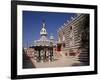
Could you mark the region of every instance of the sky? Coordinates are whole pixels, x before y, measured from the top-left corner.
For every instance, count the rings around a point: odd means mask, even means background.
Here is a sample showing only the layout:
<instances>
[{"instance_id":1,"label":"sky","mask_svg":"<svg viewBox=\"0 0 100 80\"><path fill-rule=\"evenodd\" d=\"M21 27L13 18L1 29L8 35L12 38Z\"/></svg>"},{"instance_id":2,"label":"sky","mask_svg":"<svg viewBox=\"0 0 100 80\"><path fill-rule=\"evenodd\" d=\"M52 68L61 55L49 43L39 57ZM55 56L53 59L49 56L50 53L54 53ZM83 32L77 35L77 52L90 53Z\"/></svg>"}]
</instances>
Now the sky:
<instances>
[{"instance_id":1,"label":"sky","mask_svg":"<svg viewBox=\"0 0 100 80\"><path fill-rule=\"evenodd\" d=\"M68 21L66 20L71 20L72 15L73 16L77 16L76 15L75 13L62 13L58 12L60 13L56 12L44 12L30 11L23 11L23 15L22 13L23 17L23 33L22 31L23 35L23 46L26 47L30 45L35 41L33 40L38 40L40 37L40 31L42 27L42 23L44 19L45 20L46 28L48 35L47 34L48 40L51 34L54 36L55 40L57 40L57 30L66 22Z\"/></svg>"}]
</instances>

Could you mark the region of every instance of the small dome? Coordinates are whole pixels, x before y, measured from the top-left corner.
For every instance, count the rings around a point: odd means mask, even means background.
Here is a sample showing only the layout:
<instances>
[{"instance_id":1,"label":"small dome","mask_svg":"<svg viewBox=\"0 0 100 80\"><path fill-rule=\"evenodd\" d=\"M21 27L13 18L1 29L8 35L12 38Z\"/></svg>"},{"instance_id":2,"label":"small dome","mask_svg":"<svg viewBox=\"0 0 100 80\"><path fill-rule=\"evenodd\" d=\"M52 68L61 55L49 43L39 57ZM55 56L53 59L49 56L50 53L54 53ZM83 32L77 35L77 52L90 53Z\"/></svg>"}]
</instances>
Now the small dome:
<instances>
[{"instance_id":1,"label":"small dome","mask_svg":"<svg viewBox=\"0 0 100 80\"><path fill-rule=\"evenodd\" d=\"M45 28L45 23L43 22L41 31L40 32L41 37L43 35L47 35L47 32Z\"/></svg>"},{"instance_id":2,"label":"small dome","mask_svg":"<svg viewBox=\"0 0 100 80\"><path fill-rule=\"evenodd\" d=\"M53 40L54 38L54 37L51 33L50 39Z\"/></svg>"},{"instance_id":3,"label":"small dome","mask_svg":"<svg viewBox=\"0 0 100 80\"><path fill-rule=\"evenodd\" d=\"M43 27L40 32L40 35L47 35L46 29Z\"/></svg>"}]
</instances>

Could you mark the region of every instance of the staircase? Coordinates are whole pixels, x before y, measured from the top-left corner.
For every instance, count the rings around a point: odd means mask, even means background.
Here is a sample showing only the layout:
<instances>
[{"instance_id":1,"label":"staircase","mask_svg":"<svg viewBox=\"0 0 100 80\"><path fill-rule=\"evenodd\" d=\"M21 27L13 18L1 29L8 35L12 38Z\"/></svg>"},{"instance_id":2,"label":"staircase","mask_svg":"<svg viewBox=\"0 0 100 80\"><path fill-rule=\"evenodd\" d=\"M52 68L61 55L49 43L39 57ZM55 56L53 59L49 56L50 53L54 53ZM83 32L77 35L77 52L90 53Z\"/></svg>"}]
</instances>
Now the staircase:
<instances>
[{"instance_id":1,"label":"staircase","mask_svg":"<svg viewBox=\"0 0 100 80\"><path fill-rule=\"evenodd\" d=\"M85 49L81 49L81 52L79 56L78 60L84 64L82 65L89 65L89 49L87 48L83 48Z\"/></svg>"}]
</instances>

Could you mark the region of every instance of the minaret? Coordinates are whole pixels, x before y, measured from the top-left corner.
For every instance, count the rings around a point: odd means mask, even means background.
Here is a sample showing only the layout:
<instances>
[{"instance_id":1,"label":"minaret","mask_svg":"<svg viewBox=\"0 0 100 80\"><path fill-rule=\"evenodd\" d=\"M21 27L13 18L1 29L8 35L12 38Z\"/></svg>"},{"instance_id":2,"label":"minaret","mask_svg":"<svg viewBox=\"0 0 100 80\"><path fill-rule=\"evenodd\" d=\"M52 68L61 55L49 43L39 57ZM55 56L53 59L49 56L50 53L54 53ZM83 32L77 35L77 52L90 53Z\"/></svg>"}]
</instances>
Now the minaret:
<instances>
[{"instance_id":1,"label":"minaret","mask_svg":"<svg viewBox=\"0 0 100 80\"><path fill-rule=\"evenodd\" d=\"M46 26L45 21L43 19L42 28L40 32L40 35L43 36L47 36L47 32L45 28Z\"/></svg>"},{"instance_id":2,"label":"minaret","mask_svg":"<svg viewBox=\"0 0 100 80\"><path fill-rule=\"evenodd\" d=\"M52 42L54 42L54 37L52 33L50 36L50 42L54 43Z\"/></svg>"}]
</instances>

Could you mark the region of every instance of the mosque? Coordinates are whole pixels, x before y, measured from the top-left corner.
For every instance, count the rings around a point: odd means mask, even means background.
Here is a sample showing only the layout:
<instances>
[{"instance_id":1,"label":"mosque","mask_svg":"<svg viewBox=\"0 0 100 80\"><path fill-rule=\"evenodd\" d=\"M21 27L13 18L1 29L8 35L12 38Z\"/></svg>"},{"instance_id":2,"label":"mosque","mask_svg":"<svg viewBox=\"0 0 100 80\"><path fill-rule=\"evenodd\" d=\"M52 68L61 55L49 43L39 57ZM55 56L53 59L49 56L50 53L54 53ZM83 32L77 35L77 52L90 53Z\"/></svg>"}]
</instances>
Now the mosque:
<instances>
[{"instance_id":1,"label":"mosque","mask_svg":"<svg viewBox=\"0 0 100 80\"><path fill-rule=\"evenodd\" d=\"M41 35L40 39L36 40L35 40L33 44L30 48L33 48L34 50L34 52L35 58L37 62L41 62L42 60L42 62L49 61L53 61L53 50L55 45L54 42L55 44L53 35L50 36L50 39L48 39L48 33L47 33L45 21L43 21L42 25L42 29L40 31L40 37Z\"/></svg>"}]
</instances>

